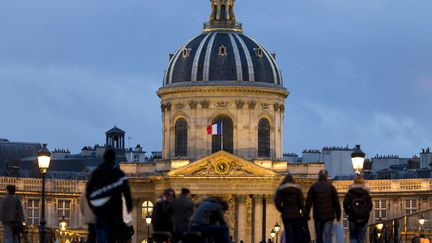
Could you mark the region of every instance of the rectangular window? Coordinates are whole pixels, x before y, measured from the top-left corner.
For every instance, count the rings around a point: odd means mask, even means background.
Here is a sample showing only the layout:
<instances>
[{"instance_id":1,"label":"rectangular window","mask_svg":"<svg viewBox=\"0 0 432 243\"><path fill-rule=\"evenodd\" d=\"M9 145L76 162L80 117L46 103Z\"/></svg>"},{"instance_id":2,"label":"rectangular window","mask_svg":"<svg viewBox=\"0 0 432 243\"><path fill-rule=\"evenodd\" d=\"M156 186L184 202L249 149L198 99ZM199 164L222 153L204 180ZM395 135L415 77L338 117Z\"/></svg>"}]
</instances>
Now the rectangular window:
<instances>
[{"instance_id":1,"label":"rectangular window","mask_svg":"<svg viewBox=\"0 0 432 243\"><path fill-rule=\"evenodd\" d=\"M39 225L39 207L40 199L28 199L27 204L27 211L26 209L27 215L27 220L28 224L35 225Z\"/></svg>"},{"instance_id":2,"label":"rectangular window","mask_svg":"<svg viewBox=\"0 0 432 243\"><path fill-rule=\"evenodd\" d=\"M133 162L139 162L139 155L134 155L133 158Z\"/></svg>"},{"instance_id":3,"label":"rectangular window","mask_svg":"<svg viewBox=\"0 0 432 243\"><path fill-rule=\"evenodd\" d=\"M71 208L71 201L69 200L58 200L57 210L58 216L58 223L62 221L63 217L68 224L70 224Z\"/></svg>"},{"instance_id":4,"label":"rectangular window","mask_svg":"<svg viewBox=\"0 0 432 243\"><path fill-rule=\"evenodd\" d=\"M405 199L405 214L411 214L416 212L418 208L417 199Z\"/></svg>"},{"instance_id":5,"label":"rectangular window","mask_svg":"<svg viewBox=\"0 0 432 243\"><path fill-rule=\"evenodd\" d=\"M387 218L387 200L374 200L374 206L375 222L381 220L386 220Z\"/></svg>"}]
</instances>

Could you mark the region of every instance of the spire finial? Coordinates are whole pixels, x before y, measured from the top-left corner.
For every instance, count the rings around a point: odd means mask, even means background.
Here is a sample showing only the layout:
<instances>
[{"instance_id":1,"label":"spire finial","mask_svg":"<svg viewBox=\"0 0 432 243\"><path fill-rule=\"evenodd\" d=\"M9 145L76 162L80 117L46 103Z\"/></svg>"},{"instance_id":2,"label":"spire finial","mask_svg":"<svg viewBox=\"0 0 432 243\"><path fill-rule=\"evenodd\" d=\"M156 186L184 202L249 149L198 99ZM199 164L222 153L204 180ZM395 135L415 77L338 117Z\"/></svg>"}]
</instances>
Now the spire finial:
<instances>
[{"instance_id":1,"label":"spire finial","mask_svg":"<svg viewBox=\"0 0 432 243\"><path fill-rule=\"evenodd\" d=\"M242 32L242 27L241 23L237 23L234 13L234 4L235 0L211 0L211 9L212 9L209 22L204 23L204 32L219 31L227 31Z\"/></svg>"}]
</instances>

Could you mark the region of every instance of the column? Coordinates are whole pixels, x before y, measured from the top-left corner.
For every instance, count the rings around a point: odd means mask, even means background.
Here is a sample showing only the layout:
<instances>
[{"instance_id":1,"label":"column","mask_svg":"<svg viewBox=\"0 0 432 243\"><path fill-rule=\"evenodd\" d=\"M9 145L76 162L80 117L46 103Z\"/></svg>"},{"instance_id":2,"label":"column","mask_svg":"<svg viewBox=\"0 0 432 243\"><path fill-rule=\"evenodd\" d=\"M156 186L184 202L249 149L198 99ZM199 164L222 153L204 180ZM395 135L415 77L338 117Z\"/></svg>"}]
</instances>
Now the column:
<instances>
[{"instance_id":1,"label":"column","mask_svg":"<svg viewBox=\"0 0 432 243\"><path fill-rule=\"evenodd\" d=\"M254 239L253 243L257 242L260 242L262 239L262 222L263 208L262 199L263 199L262 195L254 195L255 208L254 219L254 232L255 230Z\"/></svg>"},{"instance_id":2,"label":"column","mask_svg":"<svg viewBox=\"0 0 432 243\"><path fill-rule=\"evenodd\" d=\"M246 241L246 218L247 216L245 204L245 195L239 195L238 198L238 241L243 240L245 243Z\"/></svg>"}]
</instances>

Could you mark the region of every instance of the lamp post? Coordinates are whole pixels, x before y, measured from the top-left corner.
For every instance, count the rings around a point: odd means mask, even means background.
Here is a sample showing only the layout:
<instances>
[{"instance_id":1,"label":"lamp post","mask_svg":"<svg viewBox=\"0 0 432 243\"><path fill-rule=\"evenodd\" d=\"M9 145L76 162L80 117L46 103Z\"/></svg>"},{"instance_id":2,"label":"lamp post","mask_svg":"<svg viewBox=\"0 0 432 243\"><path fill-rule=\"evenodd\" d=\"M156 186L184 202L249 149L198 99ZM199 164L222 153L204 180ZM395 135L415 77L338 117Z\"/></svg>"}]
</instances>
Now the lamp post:
<instances>
[{"instance_id":1,"label":"lamp post","mask_svg":"<svg viewBox=\"0 0 432 243\"><path fill-rule=\"evenodd\" d=\"M42 243L46 243L46 230L45 209L45 181L46 173L48 169L50 164L51 154L49 150L46 148L47 144L43 144L43 147L39 150L37 154L38 160L38 166L40 170L42 177L42 195L41 202L42 200L41 209L40 230L40 242Z\"/></svg>"},{"instance_id":2,"label":"lamp post","mask_svg":"<svg viewBox=\"0 0 432 243\"><path fill-rule=\"evenodd\" d=\"M280 225L277 223L279 222L277 222L274 227L275 232L276 236L276 243L278 243L278 234L280 230Z\"/></svg>"},{"instance_id":3,"label":"lamp post","mask_svg":"<svg viewBox=\"0 0 432 243\"><path fill-rule=\"evenodd\" d=\"M378 221L379 223L375 225L377 232L377 239L380 243L381 242L382 232L384 225L381 220L381 219L380 217Z\"/></svg>"},{"instance_id":4,"label":"lamp post","mask_svg":"<svg viewBox=\"0 0 432 243\"><path fill-rule=\"evenodd\" d=\"M149 213L148 212L145 218L145 219L147 226L148 236L147 241L150 242L150 226L152 219Z\"/></svg>"},{"instance_id":5,"label":"lamp post","mask_svg":"<svg viewBox=\"0 0 432 243\"><path fill-rule=\"evenodd\" d=\"M273 242L274 242L274 237L275 239L276 234L274 229L272 229L270 234Z\"/></svg>"},{"instance_id":6,"label":"lamp post","mask_svg":"<svg viewBox=\"0 0 432 243\"><path fill-rule=\"evenodd\" d=\"M356 175L360 175L363 169L364 162L365 158L365 153L360 149L360 145L356 145L354 150L352 154L351 155L352 162L354 173L355 171Z\"/></svg>"},{"instance_id":7,"label":"lamp post","mask_svg":"<svg viewBox=\"0 0 432 243\"><path fill-rule=\"evenodd\" d=\"M62 219L59 224L59 230L60 238L61 236L66 234L68 224L67 223L64 216L63 215ZM61 241L61 238L60 239Z\"/></svg>"},{"instance_id":8,"label":"lamp post","mask_svg":"<svg viewBox=\"0 0 432 243\"><path fill-rule=\"evenodd\" d=\"M420 225L419 228L419 233L421 236L421 232L423 228L424 222L425 224L425 219L423 215L421 215L418 221Z\"/></svg>"}]
</instances>

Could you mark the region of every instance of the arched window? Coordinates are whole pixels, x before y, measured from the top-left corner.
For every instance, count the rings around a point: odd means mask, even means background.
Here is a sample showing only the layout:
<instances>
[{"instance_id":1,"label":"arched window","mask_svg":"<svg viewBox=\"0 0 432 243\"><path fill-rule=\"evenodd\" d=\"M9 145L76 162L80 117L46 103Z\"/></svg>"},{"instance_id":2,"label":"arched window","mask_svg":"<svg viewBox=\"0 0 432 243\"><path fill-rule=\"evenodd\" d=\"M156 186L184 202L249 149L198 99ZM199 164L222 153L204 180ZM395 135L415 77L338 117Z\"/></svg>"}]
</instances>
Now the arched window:
<instances>
[{"instance_id":1,"label":"arched window","mask_svg":"<svg viewBox=\"0 0 432 243\"><path fill-rule=\"evenodd\" d=\"M263 118L259 120L258 127L258 157L270 157L270 124L268 120L264 118Z\"/></svg>"},{"instance_id":2,"label":"arched window","mask_svg":"<svg viewBox=\"0 0 432 243\"><path fill-rule=\"evenodd\" d=\"M212 123L213 124L219 123L222 124L222 135L212 135L212 153L214 153L218 151L223 150L230 153L233 153L233 121L227 116L222 115L215 118ZM221 146L223 141L223 147Z\"/></svg>"},{"instance_id":3,"label":"arched window","mask_svg":"<svg viewBox=\"0 0 432 243\"><path fill-rule=\"evenodd\" d=\"M144 219L144 221L147 215L148 213L150 216L153 210L153 203L150 201L144 201L142 204L142 219Z\"/></svg>"},{"instance_id":4,"label":"arched window","mask_svg":"<svg viewBox=\"0 0 432 243\"><path fill-rule=\"evenodd\" d=\"M186 120L182 118L181 118L176 121L175 126L175 156L187 156L187 135L188 125Z\"/></svg>"}]
</instances>

